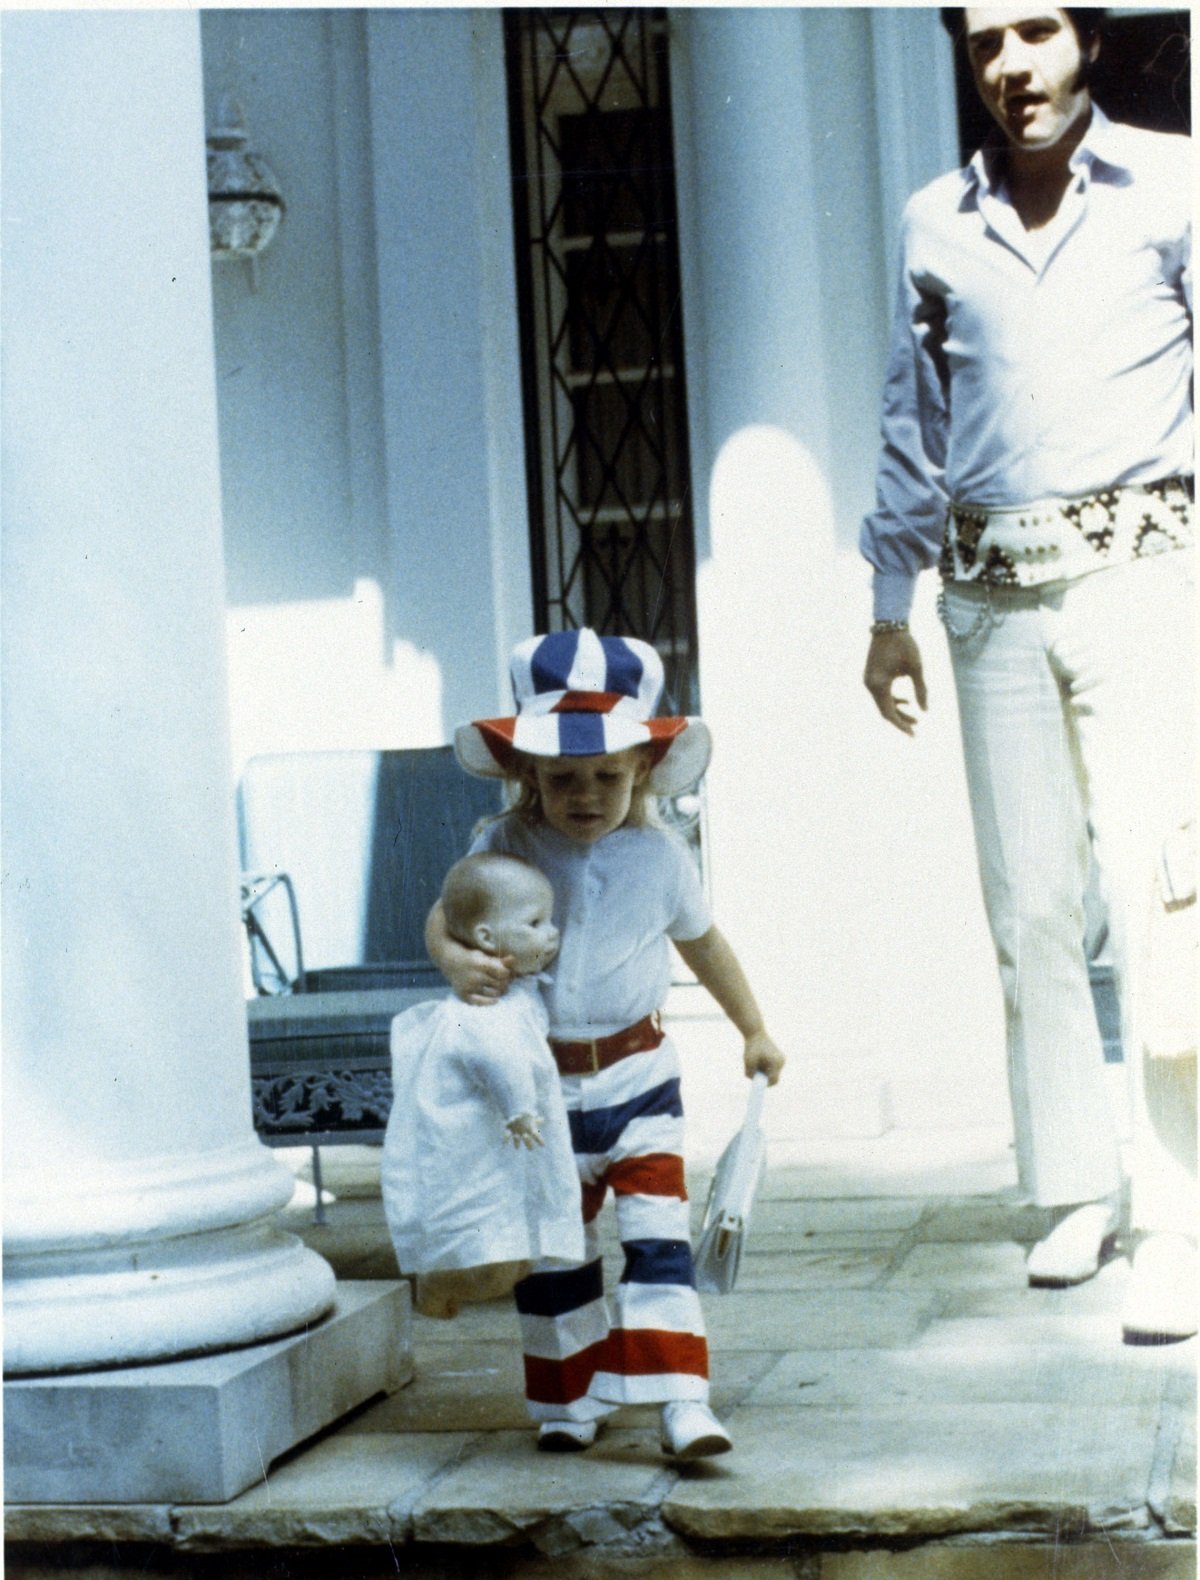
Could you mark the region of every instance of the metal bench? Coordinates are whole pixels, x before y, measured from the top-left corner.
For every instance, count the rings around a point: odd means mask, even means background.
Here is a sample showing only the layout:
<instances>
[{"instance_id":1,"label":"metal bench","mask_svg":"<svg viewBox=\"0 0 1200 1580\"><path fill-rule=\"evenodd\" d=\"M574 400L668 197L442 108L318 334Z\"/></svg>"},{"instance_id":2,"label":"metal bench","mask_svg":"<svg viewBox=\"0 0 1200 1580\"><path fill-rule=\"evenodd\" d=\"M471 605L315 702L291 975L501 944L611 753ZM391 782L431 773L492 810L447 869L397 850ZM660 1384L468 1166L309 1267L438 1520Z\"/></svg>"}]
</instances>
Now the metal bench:
<instances>
[{"instance_id":1,"label":"metal bench","mask_svg":"<svg viewBox=\"0 0 1200 1580\"><path fill-rule=\"evenodd\" d=\"M389 1033L393 1015L414 1003L446 993L445 983L424 953L423 924L449 866L464 852L479 818L500 809L498 788L462 773L449 746L419 750L274 754L249 761L237 793L243 918L248 938L252 994L247 1003L254 1124L267 1145L312 1147L319 1222L322 1198L320 1148L331 1143L381 1143L391 1101Z\"/></svg>"}]
</instances>

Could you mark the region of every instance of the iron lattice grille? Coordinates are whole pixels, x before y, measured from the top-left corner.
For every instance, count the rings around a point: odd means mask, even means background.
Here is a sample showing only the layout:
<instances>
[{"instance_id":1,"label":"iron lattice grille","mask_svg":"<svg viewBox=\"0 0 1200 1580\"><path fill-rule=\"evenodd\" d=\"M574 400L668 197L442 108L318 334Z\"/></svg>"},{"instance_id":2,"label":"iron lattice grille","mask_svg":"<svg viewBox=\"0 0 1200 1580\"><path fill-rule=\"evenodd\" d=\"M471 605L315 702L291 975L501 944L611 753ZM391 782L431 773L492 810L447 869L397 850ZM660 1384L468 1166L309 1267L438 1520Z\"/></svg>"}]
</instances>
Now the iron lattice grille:
<instances>
[{"instance_id":1,"label":"iron lattice grille","mask_svg":"<svg viewBox=\"0 0 1200 1580\"><path fill-rule=\"evenodd\" d=\"M697 711L694 551L690 499L666 13L660 9L511 11L506 14L516 197L517 260L521 305L535 610L540 630L579 627L643 637L659 649L666 673L666 707L673 712Z\"/></svg>"}]
</instances>

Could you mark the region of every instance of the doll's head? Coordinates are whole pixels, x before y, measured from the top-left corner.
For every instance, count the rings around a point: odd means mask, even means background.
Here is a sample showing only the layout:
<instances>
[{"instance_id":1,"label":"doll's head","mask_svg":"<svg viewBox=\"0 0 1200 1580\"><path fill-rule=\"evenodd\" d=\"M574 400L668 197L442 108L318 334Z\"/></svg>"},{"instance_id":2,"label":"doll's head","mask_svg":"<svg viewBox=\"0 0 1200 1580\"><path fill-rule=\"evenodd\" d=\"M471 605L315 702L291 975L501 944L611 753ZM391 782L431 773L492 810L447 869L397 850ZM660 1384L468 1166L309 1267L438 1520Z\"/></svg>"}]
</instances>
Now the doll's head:
<instances>
[{"instance_id":1,"label":"doll's head","mask_svg":"<svg viewBox=\"0 0 1200 1580\"><path fill-rule=\"evenodd\" d=\"M544 969L558 952L559 933L552 920L554 897L550 883L538 869L516 857L498 853L481 853L463 858L451 868L444 882L441 897L447 930L461 943L499 957L508 957L513 975L534 975Z\"/></svg>"}]
</instances>

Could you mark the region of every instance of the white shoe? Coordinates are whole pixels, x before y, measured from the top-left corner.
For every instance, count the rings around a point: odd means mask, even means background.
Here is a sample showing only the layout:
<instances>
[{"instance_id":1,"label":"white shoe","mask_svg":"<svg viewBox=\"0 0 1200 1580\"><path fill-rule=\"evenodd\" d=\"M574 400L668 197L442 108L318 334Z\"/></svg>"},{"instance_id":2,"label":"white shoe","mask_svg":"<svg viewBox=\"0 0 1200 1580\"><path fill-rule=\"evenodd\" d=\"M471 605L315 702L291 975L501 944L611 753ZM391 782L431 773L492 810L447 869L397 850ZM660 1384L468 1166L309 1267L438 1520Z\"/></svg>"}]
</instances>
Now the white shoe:
<instances>
[{"instance_id":1,"label":"white shoe","mask_svg":"<svg viewBox=\"0 0 1200 1580\"><path fill-rule=\"evenodd\" d=\"M1148 1233L1135 1250L1132 1267L1132 1280L1121 1312L1124 1343L1142 1345L1178 1342L1193 1336L1198 1326L1197 1254L1195 1245L1181 1234Z\"/></svg>"},{"instance_id":2,"label":"white shoe","mask_svg":"<svg viewBox=\"0 0 1200 1580\"><path fill-rule=\"evenodd\" d=\"M537 1437L537 1450L547 1452L577 1452L592 1447L599 1433L600 1422L596 1419L580 1421L564 1419L545 1421L540 1424Z\"/></svg>"},{"instance_id":3,"label":"white shoe","mask_svg":"<svg viewBox=\"0 0 1200 1580\"><path fill-rule=\"evenodd\" d=\"M663 1405L661 1420L661 1444L663 1453L672 1458L689 1460L723 1454L732 1448L731 1439L707 1405L694 1401L675 1401Z\"/></svg>"},{"instance_id":4,"label":"white shoe","mask_svg":"<svg viewBox=\"0 0 1200 1580\"><path fill-rule=\"evenodd\" d=\"M1026 1264L1029 1284L1036 1287L1066 1287L1083 1282L1095 1276L1101 1264L1115 1249L1117 1218L1116 1205L1108 1200L1100 1200L1074 1208L1030 1251Z\"/></svg>"}]
</instances>

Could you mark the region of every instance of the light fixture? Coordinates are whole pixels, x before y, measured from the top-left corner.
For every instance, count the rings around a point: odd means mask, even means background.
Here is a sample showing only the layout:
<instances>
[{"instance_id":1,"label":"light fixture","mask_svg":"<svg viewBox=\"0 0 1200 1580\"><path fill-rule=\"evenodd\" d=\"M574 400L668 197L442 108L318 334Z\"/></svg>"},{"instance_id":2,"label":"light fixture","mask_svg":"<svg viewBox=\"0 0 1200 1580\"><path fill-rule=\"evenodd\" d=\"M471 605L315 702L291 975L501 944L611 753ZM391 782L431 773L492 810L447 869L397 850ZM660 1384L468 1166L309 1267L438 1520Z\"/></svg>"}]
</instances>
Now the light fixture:
<instances>
[{"instance_id":1,"label":"light fixture","mask_svg":"<svg viewBox=\"0 0 1200 1580\"><path fill-rule=\"evenodd\" d=\"M208 208L211 252L214 259L254 259L269 244L286 209L275 177L260 156L249 151L242 106L228 94L218 102L218 124L207 137Z\"/></svg>"}]
</instances>

